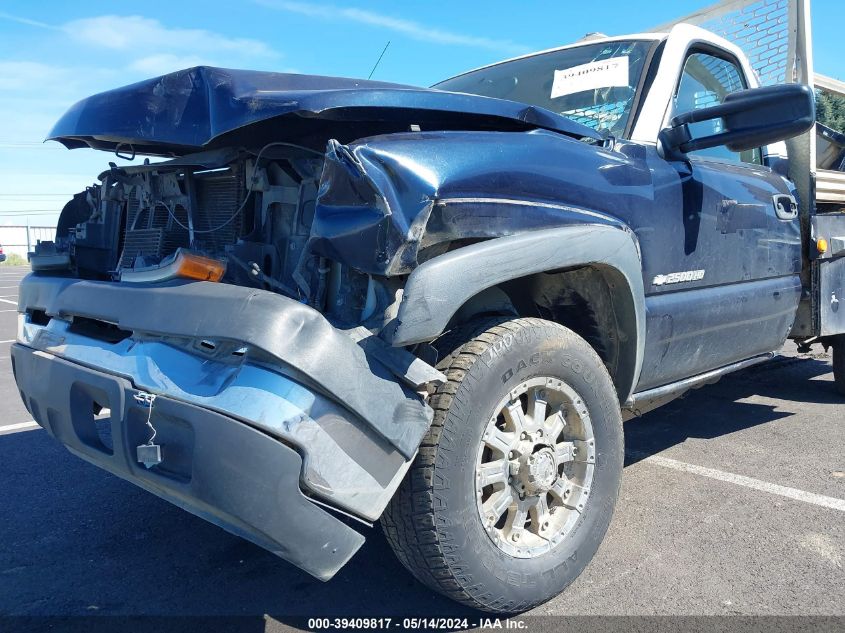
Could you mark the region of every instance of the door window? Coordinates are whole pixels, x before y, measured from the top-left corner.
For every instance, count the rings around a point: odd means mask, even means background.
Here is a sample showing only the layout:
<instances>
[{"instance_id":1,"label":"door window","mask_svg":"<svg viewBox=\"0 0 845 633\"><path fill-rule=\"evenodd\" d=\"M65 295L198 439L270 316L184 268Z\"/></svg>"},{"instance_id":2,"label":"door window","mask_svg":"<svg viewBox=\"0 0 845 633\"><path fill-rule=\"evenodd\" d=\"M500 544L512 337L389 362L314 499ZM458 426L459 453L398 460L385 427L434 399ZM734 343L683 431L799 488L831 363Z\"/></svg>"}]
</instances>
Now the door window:
<instances>
[{"instance_id":1,"label":"door window","mask_svg":"<svg viewBox=\"0 0 845 633\"><path fill-rule=\"evenodd\" d=\"M748 88L745 79L740 69L734 62L702 52L694 52L687 57L674 100L674 113L679 114L720 104L727 94ZM695 151L691 154L739 162L762 164L760 148L741 152L734 152L723 146ZM689 124L690 131L696 136L717 134L724 131L722 120L718 119Z\"/></svg>"}]
</instances>

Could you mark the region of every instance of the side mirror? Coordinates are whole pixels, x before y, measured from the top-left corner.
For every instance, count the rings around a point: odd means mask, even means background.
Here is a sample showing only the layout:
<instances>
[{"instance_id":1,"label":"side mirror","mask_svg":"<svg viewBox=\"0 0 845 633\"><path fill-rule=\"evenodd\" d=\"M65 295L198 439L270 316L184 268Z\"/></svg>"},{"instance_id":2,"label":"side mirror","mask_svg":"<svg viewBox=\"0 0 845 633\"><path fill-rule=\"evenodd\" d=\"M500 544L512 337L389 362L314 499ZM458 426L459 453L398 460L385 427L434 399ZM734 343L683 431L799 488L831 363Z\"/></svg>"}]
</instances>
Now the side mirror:
<instances>
[{"instance_id":1,"label":"side mirror","mask_svg":"<svg viewBox=\"0 0 845 633\"><path fill-rule=\"evenodd\" d=\"M784 84L735 92L726 95L722 104L684 113L674 117L669 126L660 132L659 139L666 157L678 159L688 152L720 146L727 146L728 150L740 152L797 136L811 129L815 121L815 103L813 91L809 86L801 84ZM722 119L721 132L699 137L689 128L691 124L716 119Z\"/></svg>"}]
</instances>

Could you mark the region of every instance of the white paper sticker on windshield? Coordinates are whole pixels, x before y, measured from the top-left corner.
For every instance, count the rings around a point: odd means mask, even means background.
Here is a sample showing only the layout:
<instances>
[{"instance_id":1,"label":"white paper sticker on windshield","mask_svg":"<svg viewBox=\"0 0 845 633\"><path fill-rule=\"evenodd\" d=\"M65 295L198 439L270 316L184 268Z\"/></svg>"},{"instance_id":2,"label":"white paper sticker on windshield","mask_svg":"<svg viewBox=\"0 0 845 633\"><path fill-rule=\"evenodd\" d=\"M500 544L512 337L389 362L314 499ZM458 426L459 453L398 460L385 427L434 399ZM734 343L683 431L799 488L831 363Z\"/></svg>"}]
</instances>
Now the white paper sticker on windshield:
<instances>
[{"instance_id":1,"label":"white paper sticker on windshield","mask_svg":"<svg viewBox=\"0 0 845 633\"><path fill-rule=\"evenodd\" d=\"M588 90L629 85L629 56L621 56L576 66L568 69L555 71L553 84L551 92L551 99Z\"/></svg>"}]
</instances>

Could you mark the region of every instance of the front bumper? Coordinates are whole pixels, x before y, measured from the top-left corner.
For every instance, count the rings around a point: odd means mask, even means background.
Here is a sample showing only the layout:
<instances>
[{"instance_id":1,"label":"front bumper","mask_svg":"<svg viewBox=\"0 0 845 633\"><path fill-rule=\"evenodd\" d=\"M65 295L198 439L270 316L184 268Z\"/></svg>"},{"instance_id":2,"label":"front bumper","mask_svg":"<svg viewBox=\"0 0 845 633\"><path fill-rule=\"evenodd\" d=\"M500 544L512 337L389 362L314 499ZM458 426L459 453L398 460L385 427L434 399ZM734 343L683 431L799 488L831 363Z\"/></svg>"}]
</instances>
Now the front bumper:
<instances>
[{"instance_id":1,"label":"front bumper","mask_svg":"<svg viewBox=\"0 0 845 633\"><path fill-rule=\"evenodd\" d=\"M386 350L375 338L337 330L313 309L269 292L200 281L141 287L30 275L19 290L20 328L11 359L22 398L37 422L78 455L237 534L242 535L321 578L331 577L359 547L363 538L309 499L316 499L368 521L377 520L401 481L431 418L431 410L414 390L439 374L400 350ZM135 448L149 439L146 413L133 399L140 392L157 395L150 417L162 449L162 462L148 470L136 461ZM101 406L111 411L107 420L97 419L93 412ZM103 440L100 426L108 430L112 446Z\"/></svg>"},{"instance_id":2,"label":"front bumper","mask_svg":"<svg viewBox=\"0 0 845 633\"><path fill-rule=\"evenodd\" d=\"M92 370L16 343L11 349L14 372L21 394L35 420L74 454L268 550L321 579L328 580L353 556L365 538L302 495L299 483L302 460L295 450L259 431L218 413L164 397L157 397L154 404L156 441L162 445L163 463L149 470L135 460L135 447L146 442L150 435L146 423L148 410L135 403L134 396L139 393L128 380ZM95 402L110 409L109 433L99 432L92 410Z\"/></svg>"}]
</instances>

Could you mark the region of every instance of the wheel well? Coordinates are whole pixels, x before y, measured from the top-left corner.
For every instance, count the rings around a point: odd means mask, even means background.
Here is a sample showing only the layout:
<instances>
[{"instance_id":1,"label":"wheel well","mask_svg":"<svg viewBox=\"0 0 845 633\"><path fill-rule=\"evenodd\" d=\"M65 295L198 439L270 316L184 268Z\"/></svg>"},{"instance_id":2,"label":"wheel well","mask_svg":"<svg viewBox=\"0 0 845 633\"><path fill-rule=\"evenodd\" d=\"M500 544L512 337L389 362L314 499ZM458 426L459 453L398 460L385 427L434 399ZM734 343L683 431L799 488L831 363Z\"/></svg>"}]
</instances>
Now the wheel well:
<instances>
[{"instance_id":1,"label":"wheel well","mask_svg":"<svg viewBox=\"0 0 845 633\"><path fill-rule=\"evenodd\" d=\"M521 317L537 317L564 325L587 341L603 361L614 382L621 402L627 398L633 383L636 360L636 314L630 289L624 277L613 268L601 266L585 266L579 268L539 273L515 279L484 290L465 302L454 315L448 329L485 316L506 315Z\"/></svg>"}]
</instances>

